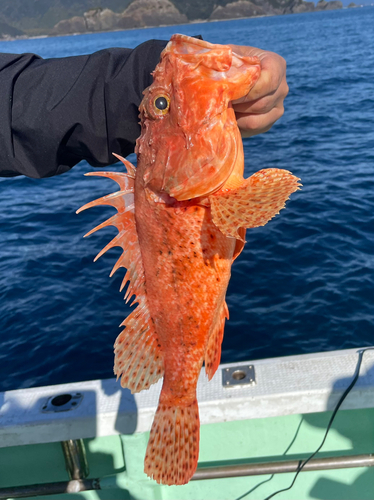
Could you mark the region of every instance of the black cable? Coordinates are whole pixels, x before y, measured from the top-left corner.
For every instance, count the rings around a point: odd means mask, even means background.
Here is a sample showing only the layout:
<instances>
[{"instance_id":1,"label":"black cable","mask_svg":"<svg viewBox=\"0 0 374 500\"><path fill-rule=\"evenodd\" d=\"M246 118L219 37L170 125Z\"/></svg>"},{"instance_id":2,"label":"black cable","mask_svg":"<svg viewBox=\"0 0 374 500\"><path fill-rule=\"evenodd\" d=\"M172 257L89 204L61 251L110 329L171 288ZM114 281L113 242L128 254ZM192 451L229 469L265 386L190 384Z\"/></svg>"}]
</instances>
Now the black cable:
<instances>
[{"instance_id":1,"label":"black cable","mask_svg":"<svg viewBox=\"0 0 374 500\"><path fill-rule=\"evenodd\" d=\"M339 400L333 412L329 422L323 439L320 445L315 452L310 455L305 461L301 462L293 480L290 486L284 489L279 490L273 493L269 496L263 500L269 500L279 493L284 492L290 490L293 486L299 474L307 463L320 451L324 444L326 440L329 431L337 413L340 407L345 399L356 383L359 377L360 371L361 366L364 353L369 350L374 350L374 347L370 347L358 351L359 356L354 376L351 382L342 395Z\"/></svg>"}]
</instances>

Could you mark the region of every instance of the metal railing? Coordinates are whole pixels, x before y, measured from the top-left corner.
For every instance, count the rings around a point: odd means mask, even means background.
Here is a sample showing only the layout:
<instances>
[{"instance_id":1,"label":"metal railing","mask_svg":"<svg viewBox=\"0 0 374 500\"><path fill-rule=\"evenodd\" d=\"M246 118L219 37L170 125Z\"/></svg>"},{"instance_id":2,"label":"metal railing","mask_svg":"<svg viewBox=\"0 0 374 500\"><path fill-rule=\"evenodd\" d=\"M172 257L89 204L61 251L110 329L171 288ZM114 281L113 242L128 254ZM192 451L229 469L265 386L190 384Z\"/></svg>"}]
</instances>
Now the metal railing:
<instances>
[{"instance_id":1,"label":"metal railing","mask_svg":"<svg viewBox=\"0 0 374 500\"><path fill-rule=\"evenodd\" d=\"M67 493L75 493L92 490L100 490L114 488L121 484L125 489L127 484L131 485L130 477L126 479L126 472L111 477L87 479L89 472L83 440L71 440L61 443L70 480L66 481L4 488L0 488L0 499L19 498ZM251 463L235 465L204 467L198 468L192 480L205 480L212 479L287 473L298 472L305 459L260 463ZM363 454L359 455L317 458L311 460L303 466L302 472L313 471L374 466L374 454ZM122 479L117 481L121 477Z\"/></svg>"}]
</instances>

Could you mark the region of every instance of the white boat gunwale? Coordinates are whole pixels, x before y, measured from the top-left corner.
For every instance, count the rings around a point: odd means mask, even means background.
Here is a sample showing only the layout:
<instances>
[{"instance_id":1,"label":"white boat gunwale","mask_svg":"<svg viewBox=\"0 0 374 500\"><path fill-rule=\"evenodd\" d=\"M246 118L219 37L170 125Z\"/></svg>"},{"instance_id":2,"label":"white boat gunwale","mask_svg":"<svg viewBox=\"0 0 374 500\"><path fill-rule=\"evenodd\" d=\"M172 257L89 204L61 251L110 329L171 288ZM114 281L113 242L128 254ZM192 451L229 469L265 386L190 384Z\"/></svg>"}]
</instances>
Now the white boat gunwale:
<instances>
[{"instance_id":1,"label":"white boat gunwale","mask_svg":"<svg viewBox=\"0 0 374 500\"><path fill-rule=\"evenodd\" d=\"M331 411L354 376L361 350L366 348L355 348L346 350L273 358L247 362L222 364L210 383L202 370L198 385L198 396L201 424L282 416L287 415ZM149 431L157 405L161 384L161 380L148 390L133 395L113 378L16 390L0 393L0 447L6 447L123 434L130 434ZM359 380L343 404L342 409L374 408L374 350L369 350L364 354ZM256 383L245 386L223 387L222 374L226 368L246 366L249 362L255 367ZM51 397L79 392L84 396L77 407L69 411L47 413L42 410Z\"/></svg>"}]
</instances>

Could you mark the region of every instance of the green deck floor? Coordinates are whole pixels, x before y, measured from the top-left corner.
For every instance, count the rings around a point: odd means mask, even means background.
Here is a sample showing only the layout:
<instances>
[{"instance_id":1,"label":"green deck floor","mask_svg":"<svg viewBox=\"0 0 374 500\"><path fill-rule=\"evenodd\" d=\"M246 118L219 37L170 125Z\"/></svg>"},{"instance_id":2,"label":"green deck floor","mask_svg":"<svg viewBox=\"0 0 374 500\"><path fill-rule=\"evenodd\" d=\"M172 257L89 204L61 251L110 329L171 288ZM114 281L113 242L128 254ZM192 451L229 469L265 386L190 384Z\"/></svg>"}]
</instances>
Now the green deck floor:
<instances>
[{"instance_id":1,"label":"green deck floor","mask_svg":"<svg viewBox=\"0 0 374 500\"><path fill-rule=\"evenodd\" d=\"M118 500L132 498L143 500L159 499L182 500L186 499L203 500L262 500L273 492L290 484L295 474L194 481L185 486L161 487L146 477L143 472L143 462L148 434L134 434L85 440L91 478L99 477L105 490L65 495L44 496L39 498L59 500L91 499ZM305 458L317 448L323 437L331 412L299 415L202 425L201 434L199 466L272 461ZM60 443L52 443L0 449L0 487L68 480ZM301 472L292 490L278 495L278 499L374 500L374 469L353 468L315 472ZM374 453L374 409L339 411L328 437L319 457Z\"/></svg>"}]
</instances>

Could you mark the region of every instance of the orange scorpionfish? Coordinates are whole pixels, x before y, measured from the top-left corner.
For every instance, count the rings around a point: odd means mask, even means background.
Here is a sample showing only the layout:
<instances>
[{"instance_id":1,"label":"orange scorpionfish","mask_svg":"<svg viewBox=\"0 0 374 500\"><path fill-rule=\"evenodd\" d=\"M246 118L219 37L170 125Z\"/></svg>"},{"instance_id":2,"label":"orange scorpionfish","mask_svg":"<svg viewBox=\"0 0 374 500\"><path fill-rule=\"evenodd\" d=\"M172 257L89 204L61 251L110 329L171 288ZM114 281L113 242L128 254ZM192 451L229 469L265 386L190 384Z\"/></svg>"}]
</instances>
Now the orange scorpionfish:
<instances>
[{"instance_id":1,"label":"orange scorpionfish","mask_svg":"<svg viewBox=\"0 0 374 500\"><path fill-rule=\"evenodd\" d=\"M123 251L111 274L121 267L128 268L120 290L129 282L125 299L135 295L136 309L121 323L125 328L115 342L115 374L121 378L121 385L134 393L147 389L163 376L163 384L145 456L145 472L160 484L181 485L188 482L196 471L199 449L199 415L196 394L197 381L204 361L207 377L211 379L219 366L225 319L229 317L225 299L232 263L244 247L245 229L264 225L281 209L292 192L298 189L298 179L286 170L264 169L244 180L244 148L230 101L246 96L257 80L261 71L259 58L236 55L229 46L213 44L183 35L174 35L164 50L153 75L153 83L145 91L140 107L141 133L136 145L137 169L121 156L128 173L97 172L86 174L108 177L119 183L120 191L86 204L81 210L98 205L113 205L119 212L87 234L109 225L117 226L118 234L98 255L96 259L113 246L120 246Z\"/></svg>"}]
</instances>

